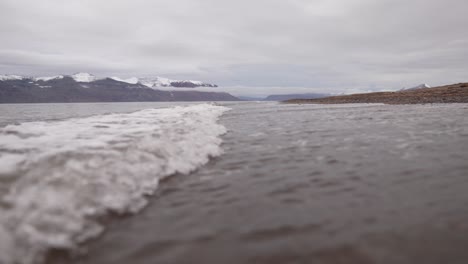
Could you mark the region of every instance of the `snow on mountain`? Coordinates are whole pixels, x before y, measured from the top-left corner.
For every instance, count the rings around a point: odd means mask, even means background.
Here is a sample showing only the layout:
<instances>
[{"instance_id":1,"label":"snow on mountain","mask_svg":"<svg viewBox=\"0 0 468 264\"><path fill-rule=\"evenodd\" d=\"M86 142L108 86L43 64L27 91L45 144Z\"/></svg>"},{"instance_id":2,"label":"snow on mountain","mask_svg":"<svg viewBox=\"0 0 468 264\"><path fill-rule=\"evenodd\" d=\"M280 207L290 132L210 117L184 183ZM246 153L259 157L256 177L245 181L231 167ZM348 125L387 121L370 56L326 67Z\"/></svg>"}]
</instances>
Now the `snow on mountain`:
<instances>
[{"instance_id":1,"label":"snow on mountain","mask_svg":"<svg viewBox=\"0 0 468 264\"><path fill-rule=\"evenodd\" d=\"M171 83L175 80L173 80L166 78L160 77L156 77L155 84L152 86L171 86Z\"/></svg>"},{"instance_id":2,"label":"snow on mountain","mask_svg":"<svg viewBox=\"0 0 468 264\"><path fill-rule=\"evenodd\" d=\"M133 77L126 79L122 79L118 77L108 77L111 79L118 81L127 83L131 84L135 84L139 83L139 79L135 77Z\"/></svg>"},{"instance_id":3,"label":"snow on mountain","mask_svg":"<svg viewBox=\"0 0 468 264\"><path fill-rule=\"evenodd\" d=\"M42 77L36 77L32 79L35 81L49 81L55 79L62 79L65 77L62 75L57 75L59 76Z\"/></svg>"},{"instance_id":4,"label":"snow on mountain","mask_svg":"<svg viewBox=\"0 0 468 264\"><path fill-rule=\"evenodd\" d=\"M144 80L140 79L139 83L150 88L154 88L155 84L155 82L153 81L148 80Z\"/></svg>"},{"instance_id":5,"label":"snow on mountain","mask_svg":"<svg viewBox=\"0 0 468 264\"><path fill-rule=\"evenodd\" d=\"M171 86L171 83L175 81L167 78L160 77L156 77L154 78L142 78L140 79L140 83L146 86L151 88L158 87L167 87Z\"/></svg>"},{"instance_id":6,"label":"snow on mountain","mask_svg":"<svg viewBox=\"0 0 468 264\"><path fill-rule=\"evenodd\" d=\"M419 89L430 88L432 87L426 84L420 84L420 85L410 88L407 90L412 89Z\"/></svg>"},{"instance_id":7,"label":"snow on mountain","mask_svg":"<svg viewBox=\"0 0 468 264\"><path fill-rule=\"evenodd\" d=\"M70 76L76 81L79 82L91 82L97 80L96 76L93 75L88 73L84 73L80 72L81 73L76 73Z\"/></svg>"},{"instance_id":8,"label":"snow on mountain","mask_svg":"<svg viewBox=\"0 0 468 264\"><path fill-rule=\"evenodd\" d=\"M414 87L408 88L404 88L399 91L405 91L414 90L423 89L430 88L432 87L427 84L421 84L419 85Z\"/></svg>"},{"instance_id":9,"label":"snow on mountain","mask_svg":"<svg viewBox=\"0 0 468 264\"><path fill-rule=\"evenodd\" d=\"M0 81L13 80L21 80L26 79L26 77L17 75L0 75Z\"/></svg>"},{"instance_id":10,"label":"snow on mountain","mask_svg":"<svg viewBox=\"0 0 468 264\"><path fill-rule=\"evenodd\" d=\"M162 82L159 77L154 78L140 78L134 77L128 78L112 77L108 77L116 81L132 84L141 84L150 88L158 87L163 86L170 86L170 80L165 78Z\"/></svg>"},{"instance_id":11,"label":"snow on mountain","mask_svg":"<svg viewBox=\"0 0 468 264\"><path fill-rule=\"evenodd\" d=\"M185 82L190 82L197 85L201 85L204 84L200 81L190 80L186 81L182 81Z\"/></svg>"},{"instance_id":12,"label":"snow on mountain","mask_svg":"<svg viewBox=\"0 0 468 264\"><path fill-rule=\"evenodd\" d=\"M216 87L215 85L211 84L204 83L200 81L188 80L173 80L168 78L160 77L155 77L151 78L151 77L138 78L136 77L126 78L115 77L108 77L113 80L130 84L140 84L145 86L151 88L155 89L163 87L187 87L191 88L203 86L206 87Z\"/></svg>"},{"instance_id":13,"label":"snow on mountain","mask_svg":"<svg viewBox=\"0 0 468 264\"><path fill-rule=\"evenodd\" d=\"M185 88L208 87L217 87L217 85L206 83L200 81L190 80L174 80L166 78L160 77L150 77L140 78L134 77L128 78L112 77L108 77L113 80L130 84L140 84L153 89L157 89L162 87ZM104 78L100 78L88 73L80 72L72 75L62 75L42 77L27 77L16 75L0 75L0 81L15 80L29 80L33 82L41 81L46 82L51 80L62 79L66 77L69 77L73 79L77 82L84 83L89 83Z\"/></svg>"}]
</instances>

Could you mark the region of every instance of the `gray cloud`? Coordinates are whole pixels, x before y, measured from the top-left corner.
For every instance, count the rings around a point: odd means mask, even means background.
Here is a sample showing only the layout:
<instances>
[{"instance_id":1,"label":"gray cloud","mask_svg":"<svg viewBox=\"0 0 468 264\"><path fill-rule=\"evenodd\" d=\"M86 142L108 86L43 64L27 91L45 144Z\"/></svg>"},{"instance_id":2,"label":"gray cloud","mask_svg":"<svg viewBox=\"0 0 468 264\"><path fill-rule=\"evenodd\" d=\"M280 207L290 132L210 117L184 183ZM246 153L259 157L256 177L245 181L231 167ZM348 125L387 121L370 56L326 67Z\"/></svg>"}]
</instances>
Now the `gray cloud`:
<instances>
[{"instance_id":1,"label":"gray cloud","mask_svg":"<svg viewBox=\"0 0 468 264\"><path fill-rule=\"evenodd\" d=\"M0 5L0 29L2 37L0 44L0 72L35 75L89 71L99 75L119 75L123 77L155 75L165 75L172 78L189 78L216 82L237 94L267 94L273 92L324 91L343 92L386 89L394 89L426 82L432 85L467 81L468 63L467 0L380 0L288 0L176 0L172 1L120 0L107 1L85 0L42 0L1 0Z\"/></svg>"}]
</instances>

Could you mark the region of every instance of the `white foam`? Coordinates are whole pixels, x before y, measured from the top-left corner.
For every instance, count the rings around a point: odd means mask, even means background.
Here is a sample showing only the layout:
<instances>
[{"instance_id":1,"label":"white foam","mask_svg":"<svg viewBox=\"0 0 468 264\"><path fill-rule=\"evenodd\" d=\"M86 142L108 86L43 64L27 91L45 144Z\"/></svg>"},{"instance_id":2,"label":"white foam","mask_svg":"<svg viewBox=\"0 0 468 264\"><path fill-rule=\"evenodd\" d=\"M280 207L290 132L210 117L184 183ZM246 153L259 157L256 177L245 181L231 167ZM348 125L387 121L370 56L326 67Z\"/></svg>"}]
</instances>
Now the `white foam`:
<instances>
[{"instance_id":1,"label":"white foam","mask_svg":"<svg viewBox=\"0 0 468 264\"><path fill-rule=\"evenodd\" d=\"M229 108L208 104L162 109L149 109L127 114L111 114L53 122L34 122L12 125L0 129L0 205L0 264L20 263L29 264L40 260L49 248L74 249L77 244L97 235L102 231L103 227L96 221L97 217L104 215L111 211L118 213L135 213L144 207L147 202L146 196L153 193L161 179L176 173L188 173L209 161L209 157L222 154L220 136L227 131L215 121Z\"/></svg>"}]
</instances>

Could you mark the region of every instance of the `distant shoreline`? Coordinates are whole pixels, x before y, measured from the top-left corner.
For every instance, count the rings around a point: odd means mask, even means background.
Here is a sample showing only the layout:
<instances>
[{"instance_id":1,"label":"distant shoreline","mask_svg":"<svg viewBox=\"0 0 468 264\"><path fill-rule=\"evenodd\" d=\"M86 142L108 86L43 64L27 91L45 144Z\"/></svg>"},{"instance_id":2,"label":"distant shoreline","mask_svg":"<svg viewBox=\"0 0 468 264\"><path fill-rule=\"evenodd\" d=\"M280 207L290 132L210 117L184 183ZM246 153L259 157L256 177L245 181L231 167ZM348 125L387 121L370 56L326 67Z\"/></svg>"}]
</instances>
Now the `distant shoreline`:
<instances>
[{"instance_id":1,"label":"distant shoreline","mask_svg":"<svg viewBox=\"0 0 468 264\"><path fill-rule=\"evenodd\" d=\"M431 88L424 88L413 90L405 90L393 92L380 92L334 96L324 98L310 99L294 99L283 101L283 103L296 104L336 104L359 103L374 103L397 104L418 104L441 103L468 103L468 82L449 85Z\"/></svg>"}]
</instances>

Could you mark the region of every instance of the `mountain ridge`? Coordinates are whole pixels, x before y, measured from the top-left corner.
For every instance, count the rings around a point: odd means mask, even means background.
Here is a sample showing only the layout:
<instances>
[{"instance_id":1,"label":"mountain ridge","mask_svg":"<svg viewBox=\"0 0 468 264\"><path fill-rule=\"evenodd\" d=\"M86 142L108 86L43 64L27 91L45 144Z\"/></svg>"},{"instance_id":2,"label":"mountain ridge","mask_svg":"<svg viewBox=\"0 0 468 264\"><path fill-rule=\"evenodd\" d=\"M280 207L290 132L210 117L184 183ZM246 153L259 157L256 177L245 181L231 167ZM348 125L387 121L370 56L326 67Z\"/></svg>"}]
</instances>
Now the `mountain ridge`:
<instances>
[{"instance_id":1,"label":"mountain ridge","mask_svg":"<svg viewBox=\"0 0 468 264\"><path fill-rule=\"evenodd\" d=\"M96 78L89 74L80 74L74 75L61 75L49 77L24 77L16 75L0 75L0 103L55 103L78 102L132 102L155 101L238 101L239 99L228 93L222 92L209 92L180 90L168 91L159 90L155 87L149 87L139 82L135 83L124 82L108 78Z\"/></svg>"},{"instance_id":2,"label":"mountain ridge","mask_svg":"<svg viewBox=\"0 0 468 264\"><path fill-rule=\"evenodd\" d=\"M99 78L92 74L84 72L79 72L69 75L60 75L52 76L38 77L15 75L0 75L0 81L13 80L22 80L27 79L35 81L47 81L55 79L61 79L65 77L70 77L76 81L84 83L91 82L108 78L121 82L123 82L131 84L135 84L139 83L151 88L165 87L184 88L209 87L215 88L219 85L192 80L174 80L162 77L138 77L122 78L114 76L110 77L103 77Z\"/></svg>"},{"instance_id":3,"label":"mountain ridge","mask_svg":"<svg viewBox=\"0 0 468 264\"><path fill-rule=\"evenodd\" d=\"M425 83L412 87L408 88L403 88L398 91L410 91L422 89L427 89L432 87Z\"/></svg>"}]
</instances>

